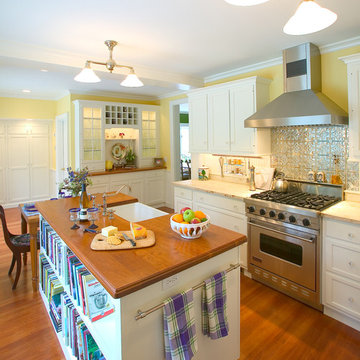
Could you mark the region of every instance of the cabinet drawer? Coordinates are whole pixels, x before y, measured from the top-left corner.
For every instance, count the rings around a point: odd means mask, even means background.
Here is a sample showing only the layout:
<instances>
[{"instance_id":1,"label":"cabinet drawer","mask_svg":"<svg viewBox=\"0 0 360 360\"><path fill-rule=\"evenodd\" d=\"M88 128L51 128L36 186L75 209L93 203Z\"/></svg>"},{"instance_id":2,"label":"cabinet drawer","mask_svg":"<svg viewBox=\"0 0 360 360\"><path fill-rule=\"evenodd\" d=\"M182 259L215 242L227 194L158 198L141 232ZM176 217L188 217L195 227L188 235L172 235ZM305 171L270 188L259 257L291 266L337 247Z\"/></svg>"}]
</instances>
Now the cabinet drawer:
<instances>
[{"instance_id":1,"label":"cabinet drawer","mask_svg":"<svg viewBox=\"0 0 360 360\"><path fill-rule=\"evenodd\" d=\"M226 210L231 212L235 212L239 214L245 214L245 205L242 200L238 200L227 198L221 195L215 195L207 193L201 192L194 192L193 197L195 202L203 204L212 206Z\"/></svg>"},{"instance_id":2,"label":"cabinet drawer","mask_svg":"<svg viewBox=\"0 0 360 360\"><path fill-rule=\"evenodd\" d=\"M341 311L345 312L359 319L360 319L360 286L358 283L347 280L338 276L327 273L326 276L326 286L325 303L336 308Z\"/></svg>"},{"instance_id":3,"label":"cabinet drawer","mask_svg":"<svg viewBox=\"0 0 360 360\"><path fill-rule=\"evenodd\" d=\"M358 281L360 280L360 247L355 246L350 244L349 246L344 242L330 241L326 246L326 269L335 272L341 275L345 275Z\"/></svg>"},{"instance_id":4,"label":"cabinet drawer","mask_svg":"<svg viewBox=\"0 0 360 360\"><path fill-rule=\"evenodd\" d=\"M192 200L193 196L193 193L191 189L186 189L182 187L175 187L174 190L174 195L177 197L183 198L185 199Z\"/></svg>"},{"instance_id":5,"label":"cabinet drawer","mask_svg":"<svg viewBox=\"0 0 360 360\"><path fill-rule=\"evenodd\" d=\"M356 224L350 223L334 220L325 219L325 235L331 237L359 244L360 246L360 225Z\"/></svg>"}]
</instances>

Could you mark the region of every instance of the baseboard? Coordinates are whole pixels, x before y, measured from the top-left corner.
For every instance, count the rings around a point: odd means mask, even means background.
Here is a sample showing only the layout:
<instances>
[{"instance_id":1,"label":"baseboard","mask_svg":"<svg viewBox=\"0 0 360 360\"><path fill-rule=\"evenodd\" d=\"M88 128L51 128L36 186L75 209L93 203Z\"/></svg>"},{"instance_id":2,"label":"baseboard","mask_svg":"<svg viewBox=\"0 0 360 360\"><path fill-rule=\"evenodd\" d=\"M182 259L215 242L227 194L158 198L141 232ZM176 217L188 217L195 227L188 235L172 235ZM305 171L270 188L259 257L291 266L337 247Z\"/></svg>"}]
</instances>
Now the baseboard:
<instances>
[{"instance_id":1,"label":"baseboard","mask_svg":"<svg viewBox=\"0 0 360 360\"><path fill-rule=\"evenodd\" d=\"M360 331L360 321L356 320L349 316L325 305L324 306L324 314L330 317L335 319L340 322L345 324L353 328L358 331Z\"/></svg>"}]
</instances>

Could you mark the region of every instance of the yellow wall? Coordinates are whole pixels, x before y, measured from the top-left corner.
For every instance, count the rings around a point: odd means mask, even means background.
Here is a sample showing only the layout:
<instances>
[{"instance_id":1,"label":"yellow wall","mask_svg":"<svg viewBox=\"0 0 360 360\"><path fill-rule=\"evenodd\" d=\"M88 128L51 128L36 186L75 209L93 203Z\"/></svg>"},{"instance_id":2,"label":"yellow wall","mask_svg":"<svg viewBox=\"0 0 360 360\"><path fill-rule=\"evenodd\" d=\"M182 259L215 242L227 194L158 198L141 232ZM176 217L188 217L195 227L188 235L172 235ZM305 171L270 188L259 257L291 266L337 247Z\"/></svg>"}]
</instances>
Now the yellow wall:
<instances>
[{"instance_id":1,"label":"yellow wall","mask_svg":"<svg viewBox=\"0 0 360 360\"><path fill-rule=\"evenodd\" d=\"M22 98L0 97L0 118L7 119L29 119L27 118L36 119L54 119L55 117L56 101L50 100L46 100L28 99Z\"/></svg>"},{"instance_id":2,"label":"yellow wall","mask_svg":"<svg viewBox=\"0 0 360 360\"><path fill-rule=\"evenodd\" d=\"M360 46L353 47L324 54L321 55L322 67L322 92L347 111L348 107L347 100L348 95L347 88L347 65L338 58L360 52ZM253 76L259 76L273 80L272 81L269 89L270 93L270 100L274 99L283 93L283 66L281 64L266 68L207 83L205 87ZM168 98L160 100L161 118L161 156L168 159L168 167L170 167L170 132L169 105L170 101L176 98Z\"/></svg>"}]
</instances>

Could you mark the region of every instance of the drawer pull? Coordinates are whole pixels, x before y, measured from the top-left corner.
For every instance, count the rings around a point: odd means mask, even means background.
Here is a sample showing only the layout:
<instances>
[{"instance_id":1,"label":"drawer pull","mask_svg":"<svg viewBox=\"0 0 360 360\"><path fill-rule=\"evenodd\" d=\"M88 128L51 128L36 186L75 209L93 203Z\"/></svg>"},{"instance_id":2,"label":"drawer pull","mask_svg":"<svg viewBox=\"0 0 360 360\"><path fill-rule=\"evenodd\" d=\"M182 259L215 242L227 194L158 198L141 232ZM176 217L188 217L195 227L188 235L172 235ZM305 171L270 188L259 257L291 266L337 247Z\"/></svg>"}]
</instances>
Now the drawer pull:
<instances>
[{"instance_id":1,"label":"drawer pull","mask_svg":"<svg viewBox=\"0 0 360 360\"><path fill-rule=\"evenodd\" d=\"M236 205L234 205L234 209L238 209L238 206Z\"/></svg>"},{"instance_id":2,"label":"drawer pull","mask_svg":"<svg viewBox=\"0 0 360 360\"><path fill-rule=\"evenodd\" d=\"M351 261L348 262L349 267L353 267L354 263Z\"/></svg>"},{"instance_id":3,"label":"drawer pull","mask_svg":"<svg viewBox=\"0 0 360 360\"><path fill-rule=\"evenodd\" d=\"M348 298L349 303L353 303L354 301L355 300L351 297Z\"/></svg>"},{"instance_id":4,"label":"drawer pull","mask_svg":"<svg viewBox=\"0 0 360 360\"><path fill-rule=\"evenodd\" d=\"M354 234L352 233L348 233L348 237L350 238L354 238Z\"/></svg>"}]
</instances>

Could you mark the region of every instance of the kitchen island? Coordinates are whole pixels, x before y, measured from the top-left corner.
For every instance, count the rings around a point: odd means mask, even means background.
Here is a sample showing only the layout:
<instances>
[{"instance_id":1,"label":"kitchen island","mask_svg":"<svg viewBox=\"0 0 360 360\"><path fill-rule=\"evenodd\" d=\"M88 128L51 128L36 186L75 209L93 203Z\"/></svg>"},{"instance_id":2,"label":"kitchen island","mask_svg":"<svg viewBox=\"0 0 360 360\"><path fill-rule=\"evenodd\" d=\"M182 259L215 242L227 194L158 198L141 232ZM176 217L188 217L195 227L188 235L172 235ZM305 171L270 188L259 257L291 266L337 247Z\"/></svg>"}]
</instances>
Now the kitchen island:
<instances>
[{"instance_id":1,"label":"kitchen island","mask_svg":"<svg viewBox=\"0 0 360 360\"><path fill-rule=\"evenodd\" d=\"M243 235L212 225L201 238L193 240L185 240L171 230L169 219L170 214L141 222L147 229L155 232L156 244L150 248L110 251L94 251L89 248L94 234L84 233L82 228L90 224L84 223L79 230L72 230L68 215L69 205L66 199L55 201L46 201L37 204L43 221L49 224L62 240L65 246L71 250L81 262L95 277L107 291L115 308L115 312L93 323L78 309L81 316L107 360L118 359L128 360L139 359L164 359L162 311L158 310L139 320L134 319L139 310L145 311L161 303L167 298L194 286L218 272L225 270L239 263L239 247L247 238ZM194 304L199 350L194 359L238 359L240 355L239 343L240 337L240 279L239 268L228 273L227 284L227 307L230 331L227 337L217 340L211 340L201 334L201 290L194 291ZM112 225L122 230L129 230L129 222L117 216L112 220L101 216L97 223L100 228ZM59 340L61 344L61 334Z\"/></svg>"}]
</instances>

